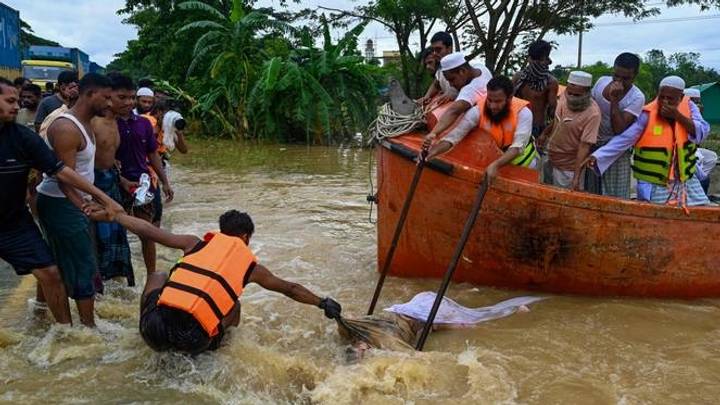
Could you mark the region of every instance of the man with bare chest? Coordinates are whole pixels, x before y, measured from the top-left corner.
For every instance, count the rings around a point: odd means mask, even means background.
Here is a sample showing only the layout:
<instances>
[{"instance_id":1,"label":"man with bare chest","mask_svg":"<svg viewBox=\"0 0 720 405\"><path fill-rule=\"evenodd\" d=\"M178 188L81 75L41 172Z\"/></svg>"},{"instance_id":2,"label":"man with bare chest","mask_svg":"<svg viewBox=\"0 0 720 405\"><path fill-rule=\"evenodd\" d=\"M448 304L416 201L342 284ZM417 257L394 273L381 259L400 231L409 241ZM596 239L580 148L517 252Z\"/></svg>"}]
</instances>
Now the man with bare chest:
<instances>
[{"instance_id":1,"label":"man with bare chest","mask_svg":"<svg viewBox=\"0 0 720 405\"><path fill-rule=\"evenodd\" d=\"M120 135L114 111L117 105L115 87L111 97L113 101L111 109L102 117L95 117L92 121L92 127L96 136L97 148L95 158L95 186L119 203L122 203L120 172L115 157L116 152L120 144ZM129 286L135 286L134 275L126 229L121 225L115 222L94 222L98 270L103 280L108 280L119 277L126 278Z\"/></svg>"},{"instance_id":2,"label":"man with bare chest","mask_svg":"<svg viewBox=\"0 0 720 405\"><path fill-rule=\"evenodd\" d=\"M532 43L528 49L529 63L524 69L513 76L513 82L515 89L515 96L530 102L529 107L533 115L533 136L538 137L544 129L549 119L553 118L557 104L558 90L558 82L549 71L549 67L552 62L550 58L551 46L547 41L539 40Z\"/></svg>"}]
</instances>

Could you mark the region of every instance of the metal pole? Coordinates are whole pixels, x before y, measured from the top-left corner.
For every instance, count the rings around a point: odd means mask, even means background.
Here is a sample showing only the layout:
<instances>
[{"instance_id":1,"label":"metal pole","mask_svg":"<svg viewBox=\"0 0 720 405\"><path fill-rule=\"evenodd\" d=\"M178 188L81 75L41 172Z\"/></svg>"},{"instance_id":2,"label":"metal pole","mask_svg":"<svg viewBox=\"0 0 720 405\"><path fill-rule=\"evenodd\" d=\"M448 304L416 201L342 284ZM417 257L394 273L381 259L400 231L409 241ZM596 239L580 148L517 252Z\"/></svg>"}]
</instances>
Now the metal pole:
<instances>
[{"instance_id":1,"label":"metal pole","mask_svg":"<svg viewBox=\"0 0 720 405\"><path fill-rule=\"evenodd\" d=\"M428 154L428 148L423 147L420 156L420 160L418 163L405 200L404 204L402 208L400 217L396 226L392 241L376 286L373 297L368 310L368 315L372 315L380 295L386 276L388 272L408 213L411 205L412 200L426 162L426 158Z\"/></svg>"},{"instance_id":2,"label":"metal pole","mask_svg":"<svg viewBox=\"0 0 720 405\"><path fill-rule=\"evenodd\" d=\"M426 340L432 327L435 318L440 305L448 287L468 239L473 228L480 210L486 193L489 187L489 181L486 174L477 194L469 215L467 219L460 239L457 245L452 259L449 265L437 294L433 305L425 324L416 346L416 350L422 351Z\"/></svg>"},{"instance_id":3,"label":"metal pole","mask_svg":"<svg viewBox=\"0 0 720 405\"><path fill-rule=\"evenodd\" d=\"M581 30L579 34L578 45L577 66L579 70L582 66L582 55L583 35L583 31Z\"/></svg>"},{"instance_id":4,"label":"metal pole","mask_svg":"<svg viewBox=\"0 0 720 405\"><path fill-rule=\"evenodd\" d=\"M577 67L579 70L582 66L582 48L583 42L584 20L584 0L580 4L581 20L581 24L579 33L578 44Z\"/></svg>"}]
</instances>

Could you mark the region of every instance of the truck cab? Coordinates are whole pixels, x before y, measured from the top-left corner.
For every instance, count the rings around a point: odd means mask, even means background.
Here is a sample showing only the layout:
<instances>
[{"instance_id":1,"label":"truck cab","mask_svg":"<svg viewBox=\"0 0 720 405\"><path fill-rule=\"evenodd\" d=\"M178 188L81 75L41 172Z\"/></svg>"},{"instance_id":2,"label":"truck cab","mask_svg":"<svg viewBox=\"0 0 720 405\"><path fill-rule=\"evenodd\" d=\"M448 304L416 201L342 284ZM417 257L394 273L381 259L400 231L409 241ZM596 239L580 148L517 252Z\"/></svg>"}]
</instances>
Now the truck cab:
<instances>
[{"instance_id":1,"label":"truck cab","mask_svg":"<svg viewBox=\"0 0 720 405\"><path fill-rule=\"evenodd\" d=\"M49 82L56 83L59 75L62 71L71 71L75 69L75 66L70 62L46 60L22 60L22 76L29 79L34 83L44 88L45 84Z\"/></svg>"}]
</instances>

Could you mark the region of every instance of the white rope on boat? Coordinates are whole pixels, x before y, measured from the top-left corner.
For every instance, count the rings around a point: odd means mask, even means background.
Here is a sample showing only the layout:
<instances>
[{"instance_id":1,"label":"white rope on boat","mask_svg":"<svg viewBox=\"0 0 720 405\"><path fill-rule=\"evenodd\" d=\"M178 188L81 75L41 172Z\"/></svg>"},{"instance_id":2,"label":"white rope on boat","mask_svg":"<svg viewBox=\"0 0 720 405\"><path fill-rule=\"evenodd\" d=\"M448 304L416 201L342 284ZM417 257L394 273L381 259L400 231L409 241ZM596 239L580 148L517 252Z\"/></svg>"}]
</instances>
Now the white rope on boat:
<instances>
[{"instance_id":1,"label":"white rope on boat","mask_svg":"<svg viewBox=\"0 0 720 405\"><path fill-rule=\"evenodd\" d=\"M419 105L415 104L415 108L412 114L408 115L401 115L392 110L390 102L382 105L379 109L377 118L370 124L369 129L370 138L369 143L375 141L379 142L387 138L393 138L405 134L414 130L425 124L424 111Z\"/></svg>"}]
</instances>

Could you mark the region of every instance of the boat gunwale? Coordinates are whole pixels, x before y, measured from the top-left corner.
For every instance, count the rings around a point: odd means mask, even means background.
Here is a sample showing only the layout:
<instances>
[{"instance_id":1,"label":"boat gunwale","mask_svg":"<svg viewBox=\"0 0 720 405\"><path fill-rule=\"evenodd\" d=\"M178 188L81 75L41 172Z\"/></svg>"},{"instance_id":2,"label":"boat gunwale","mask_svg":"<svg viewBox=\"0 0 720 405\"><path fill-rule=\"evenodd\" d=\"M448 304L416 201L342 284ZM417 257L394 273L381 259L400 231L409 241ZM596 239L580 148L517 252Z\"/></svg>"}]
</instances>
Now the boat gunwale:
<instances>
[{"instance_id":1,"label":"boat gunwale","mask_svg":"<svg viewBox=\"0 0 720 405\"><path fill-rule=\"evenodd\" d=\"M680 208L634 200L628 200L582 192L577 192L548 185L504 176L501 170L500 176L493 182L491 191L526 199L530 199L544 203L596 212L600 214L608 214L651 219L670 220L684 222L704 222L710 224L720 224L720 207L698 206L689 208L689 215ZM481 181L484 171L449 159L436 158L429 162L440 161L442 165L450 166L452 170L440 170L433 168L436 172L477 186ZM411 160L388 145L400 145L418 154L420 149L412 142L403 142L403 138L415 133L410 133L401 137L384 140L381 145L384 149L406 160ZM549 197L540 195L544 193L552 193ZM427 165L432 169L433 165Z\"/></svg>"}]
</instances>

